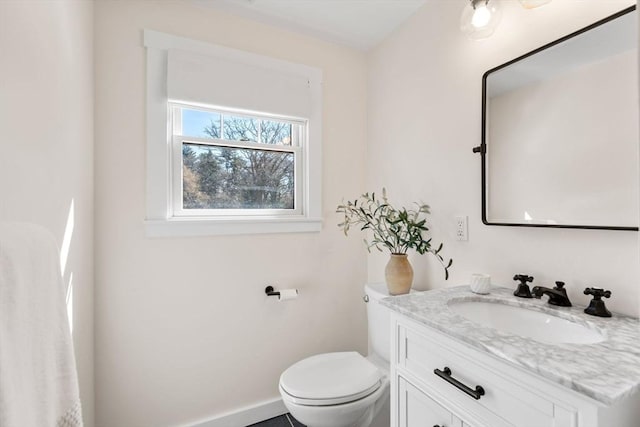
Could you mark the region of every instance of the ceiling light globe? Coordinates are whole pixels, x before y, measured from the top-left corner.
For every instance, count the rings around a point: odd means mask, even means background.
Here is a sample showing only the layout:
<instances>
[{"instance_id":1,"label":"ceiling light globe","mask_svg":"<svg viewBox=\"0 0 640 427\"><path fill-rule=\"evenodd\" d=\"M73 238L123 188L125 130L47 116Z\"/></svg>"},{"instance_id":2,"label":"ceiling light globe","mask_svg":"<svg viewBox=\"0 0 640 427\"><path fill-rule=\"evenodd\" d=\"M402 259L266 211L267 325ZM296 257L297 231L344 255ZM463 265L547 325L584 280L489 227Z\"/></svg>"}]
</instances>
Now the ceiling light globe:
<instances>
[{"instance_id":1,"label":"ceiling light globe","mask_svg":"<svg viewBox=\"0 0 640 427\"><path fill-rule=\"evenodd\" d=\"M469 0L462 13L460 23L461 31L471 39L478 40L490 37L494 32L500 21L501 15L501 11L498 0Z\"/></svg>"},{"instance_id":2,"label":"ceiling light globe","mask_svg":"<svg viewBox=\"0 0 640 427\"><path fill-rule=\"evenodd\" d=\"M491 18L491 14L485 5L479 5L475 10L472 16L471 23L475 28L481 28L485 26L490 22Z\"/></svg>"}]
</instances>

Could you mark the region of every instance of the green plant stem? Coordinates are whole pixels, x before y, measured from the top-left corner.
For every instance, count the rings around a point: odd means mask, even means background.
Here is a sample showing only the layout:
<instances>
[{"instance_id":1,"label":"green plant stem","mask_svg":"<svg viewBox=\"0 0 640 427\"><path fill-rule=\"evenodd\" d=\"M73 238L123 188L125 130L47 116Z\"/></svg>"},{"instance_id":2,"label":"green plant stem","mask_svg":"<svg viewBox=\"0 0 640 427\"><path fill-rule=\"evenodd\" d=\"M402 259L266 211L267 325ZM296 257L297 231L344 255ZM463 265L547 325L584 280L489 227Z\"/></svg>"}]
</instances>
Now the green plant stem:
<instances>
[{"instance_id":1,"label":"green plant stem","mask_svg":"<svg viewBox=\"0 0 640 427\"><path fill-rule=\"evenodd\" d=\"M381 251L385 248L394 254L406 254L409 249L413 249L420 254L429 252L438 259L445 271L445 279L448 279L448 271L452 264L451 258L446 265L439 252L442 248L442 243L435 251L431 245L431 239L426 239L424 235L429 229L425 226L426 217L429 213L429 206L424 204L416 204L418 209L395 208L388 202L384 188L381 199L375 199L375 193L366 193L357 199L338 206L336 212L344 214L344 221L339 225L347 236L351 226L359 226L362 231L371 230L373 237L370 242L365 239L368 251L373 247Z\"/></svg>"}]
</instances>

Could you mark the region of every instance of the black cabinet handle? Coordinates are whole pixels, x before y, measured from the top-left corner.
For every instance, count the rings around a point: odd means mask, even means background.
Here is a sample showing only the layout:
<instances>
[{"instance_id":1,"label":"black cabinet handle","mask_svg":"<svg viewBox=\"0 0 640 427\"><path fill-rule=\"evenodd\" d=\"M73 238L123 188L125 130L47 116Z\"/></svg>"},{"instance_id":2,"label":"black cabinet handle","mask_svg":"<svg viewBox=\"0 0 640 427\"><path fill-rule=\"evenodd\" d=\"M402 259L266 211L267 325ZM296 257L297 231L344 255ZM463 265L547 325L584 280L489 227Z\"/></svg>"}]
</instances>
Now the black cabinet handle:
<instances>
[{"instance_id":1,"label":"black cabinet handle","mask_svg":"<svg viewBox=\"0 0 640 427\"><path fill-rule=\"evenodd\" d=\"M486 393L482 386L478 385L473 389L452 377L452 372L447 366L443 370L435 369L434 372L436 375L443 379L470 396L477 400Z\"/></svg>"}]
</instances>

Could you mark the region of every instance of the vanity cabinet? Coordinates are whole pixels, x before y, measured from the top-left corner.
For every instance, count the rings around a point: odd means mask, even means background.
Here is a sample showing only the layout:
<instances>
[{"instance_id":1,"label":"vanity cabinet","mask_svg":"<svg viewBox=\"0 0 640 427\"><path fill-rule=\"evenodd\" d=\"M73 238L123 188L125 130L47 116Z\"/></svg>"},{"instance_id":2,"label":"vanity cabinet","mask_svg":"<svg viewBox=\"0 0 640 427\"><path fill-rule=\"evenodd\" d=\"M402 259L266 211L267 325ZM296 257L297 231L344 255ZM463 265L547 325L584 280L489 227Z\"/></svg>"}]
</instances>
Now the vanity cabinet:
<instances>
[{"instance_id":1,"label":"vanity cabinet","mask_svg":"<svg viewBox=\"0 0 640 427\"><path fill-rule=\"evenodd\" d=\"M391 427L587 427L638 427L640 423L638 400L628 400L614 407L608 407L588 397L476 349L466 344L448 337L445 332L440 332L394 312L392 319L391 383L392 389L391 412Z\"/></svg>"},{"instance_id":2,"label":"vanity cabinet","mask_svg":"<svg viewBox=\"0 0 640 427\"><path fill-rule=\"evenodd\" d=\"M462 427L462 422L447 409L437 403L426 394L402 377L398 377L398 406L403 409L398 412L398 427L430 427L434 426L445 427Z\"/></svg>"}]
</instances>

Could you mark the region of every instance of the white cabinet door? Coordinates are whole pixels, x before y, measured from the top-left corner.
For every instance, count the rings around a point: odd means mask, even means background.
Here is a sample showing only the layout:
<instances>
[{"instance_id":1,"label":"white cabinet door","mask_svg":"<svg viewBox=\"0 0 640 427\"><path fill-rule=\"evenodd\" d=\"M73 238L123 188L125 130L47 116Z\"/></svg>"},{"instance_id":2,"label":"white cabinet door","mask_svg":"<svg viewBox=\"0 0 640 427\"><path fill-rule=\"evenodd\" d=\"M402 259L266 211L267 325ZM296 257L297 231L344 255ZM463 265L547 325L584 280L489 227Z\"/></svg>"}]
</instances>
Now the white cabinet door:
<instances>
[{"instance_id":1,"label":"white cabinet door","mask_svg":"<svg viewBox=\"0 0 640 427\"><path fill-rule=\"evenodd\" d=\"M526 385L522 385L519 377L509 377L503 374L501 367L480 362L478 358L472 356L469 348L456 349L456 343L443 337L438 333L424 329L417 329L401 323L398 329L398 357L396 366L407 372L407 378L418 380L415 384L424 385L429 396L433 396L452 408L465 408L466 414L461 412L456 414L472 423L473 427L566 427L554 421L554 405L553 400L541 393L530 390ZM484 394L478 399L470 398L465 390L475 391L477 386L482 386ZM439 375L435 372L448 372L447 375Z\"/></svg>"},{"instance_id":2,"label":"white cabinet door","mask_svg":"<svg viewBox=\"0 0 640 427\"><path fill-rule=\"evenodd\" d=\"M403 378L398 376L398 427L462 427L462 423L450 412Z\"/></svg>"}]
</instances>

